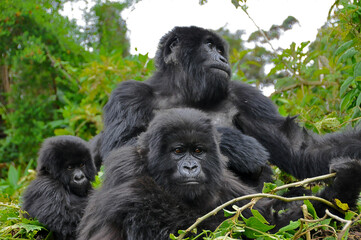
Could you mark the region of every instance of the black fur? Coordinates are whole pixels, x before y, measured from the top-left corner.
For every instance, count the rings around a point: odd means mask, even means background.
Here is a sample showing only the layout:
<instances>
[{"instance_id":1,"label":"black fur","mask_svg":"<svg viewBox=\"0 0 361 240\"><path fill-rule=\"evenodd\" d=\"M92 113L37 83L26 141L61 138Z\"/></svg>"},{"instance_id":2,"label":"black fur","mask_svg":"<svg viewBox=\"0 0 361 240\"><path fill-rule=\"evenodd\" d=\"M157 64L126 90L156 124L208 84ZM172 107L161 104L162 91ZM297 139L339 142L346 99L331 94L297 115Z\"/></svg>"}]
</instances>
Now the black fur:
<instances>
[{"instance_id":1,"label":"black fur","mask_svg":"<svg viewBox=\"0 0 361 240\"><path fill-rule=\"evenodd\" d=\"M55 239L64 240L70 240L75 239L77 226L83 214L88 198L89 193L92 189L91 184L95 177L96 171L87 142L77 137L71 136L57 136L45 140L40 151L37 166L37 177L28 187L23 197L23 209L28 212L29 217L37 218L40 222L47 226L49 230L54 232Z\"/></svg>"},{"instance_id":2,"label":"black fur","mask_svg":"<svg viewBox=\"0 0 361 240\"><path fill-rule=\"evenodd\" d=\"M219 145L219 136L210 119L205 113L191 109L172 109L156 115L145 133L141 135L137 143L112 151L108 156L103 186L92 195L79 227L79 240L140 240L153 239L162 240L169 239L169 233L176 233L180 229L186 229L199 217L223 203L233 198L248 194L256 193L253 189L244 184L226 168L227 159L221 155ZM353 161L349 159L340 159L331 165L331 171L337 171L337 176L334 182L318 195L332 201L336 197L354 207L361 185L361 165L359 161ZM277 201L264 199L259 201L255 206L266 218L272 224L277 224L276 228L284 226L291 220L295 220L302 216L300 205L303 203L281 203ZM219 213L203 222L197 229L209 229L214 230L224 219L223 214ZM319 203L313 202L320 216L324 214L325 206ZM272 213L272 208L279 209L289 208L285 214ZM190 165L182 166L183 155ZM253 142L250 138L243 138L244 143ZM246 217L250 216L248 210L241 213ZM252 157L254 153L252 149L248 149ZM192 148L196 157L192 157ZM238 205L243 205L247 201L243 201Z\"/></svg>"},{"instance_id":3,"label":"black fur","mask_svg":"<svg viewBox=\"0 0 361 240\"><path fill-rule=\"evenodd\" d=\"M249 159L245 159L241 150L242 140L238 131L256 139L269 153L269 161L282 169L298 178L311 177L327 173L332 158L342 157L361 158L361 131L355 131L344 133L329 134L324 136L315 135L298 126L294 119L280 116L274 104L258 90L251 86L238 81L230 81L231 75L227 52L229 48L222 38L213 32L197 27L176 27L162 38L155 58L157 70L152 77L144 82L128 81L121 83L113 92L108 102L104 108L104 131L101 137L101 157L106 157L111 150L122 146L134 144L140 133L144 132L157 111L161 111L172 108L189 107L203 110L211 117L214 125L221 128L228 128L231 134L221 139L221 152L229 158L230 169L235 170L243 179L253 174L260 177L255 179L247 179L255 185L263 185L263 179L270 179L270 171L264 164L268 159L259 159L256 155Z\"/></svg>"}]
</instances>

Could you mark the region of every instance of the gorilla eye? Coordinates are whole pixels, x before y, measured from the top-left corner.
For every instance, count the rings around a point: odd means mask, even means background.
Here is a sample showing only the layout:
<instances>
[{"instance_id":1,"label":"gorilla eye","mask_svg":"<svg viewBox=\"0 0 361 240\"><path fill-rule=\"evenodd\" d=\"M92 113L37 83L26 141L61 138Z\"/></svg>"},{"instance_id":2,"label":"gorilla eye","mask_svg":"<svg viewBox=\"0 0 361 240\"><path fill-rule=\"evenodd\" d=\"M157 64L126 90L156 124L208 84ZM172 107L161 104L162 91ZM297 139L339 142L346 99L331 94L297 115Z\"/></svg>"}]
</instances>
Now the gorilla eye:
<instances>
[{"instance_id":1,"label":"gorilla eye","mask_svg":"<svg viewBox=\"0 0 361 240\"><path fill-rule=\"evenodd\" d=\"M209 41L208 40L206 44L208 48L209 47L211 50L213 47L213 43Z\"/></svg>"},{"instance_id":2,"label":"gorilla eye","mask_svg":"<svg viewBox=\"0 0 361 240\"><path fill-rule=\"evenodd\" d=\"M177 46L177 45L179 42L179 41L178 37L175 37L169 46L170 49L172 49Z\"/></svg>"},{"instance_id":3,"label":"gorilla eye","mask_svg":"<svg viewBox=\"0 0 361 240\"><path fill-rule=\"evenodd\" d=\"M194 149L194 153L199 154L203 153L203 149L202 148L198 148L198 147Z\"/></svg>"},{"instance_id":4,"label":"gorilla eye","mask_svg":"<svg viewBox=\"0 0 361 240\"><path fill-rule=\"evenodd\" d=\"M84 163L80 163L79 166L79 167L83 168L81 167L84 167Z\"/></svg>"},{"instance_id":5,"label":"gorilla eye","mask_svg":"<svg viewBox=\"0 0 361 240\"><path fill-rule=\"evenodd\" d=\"M68 165L67 168L69 170L71 170L75 167L72 165Z\"/></svg>"},{"instance_id":6,"label":"gorilla eye","mask_svg":"<svg viewBox=\"0 0 361 240\"><path fill-rule=\"evenodd\" d=\"M173 150L175 154L180 154L184 153L184 149L180 147L176 148Z\"/></svg>"}]
</instances>

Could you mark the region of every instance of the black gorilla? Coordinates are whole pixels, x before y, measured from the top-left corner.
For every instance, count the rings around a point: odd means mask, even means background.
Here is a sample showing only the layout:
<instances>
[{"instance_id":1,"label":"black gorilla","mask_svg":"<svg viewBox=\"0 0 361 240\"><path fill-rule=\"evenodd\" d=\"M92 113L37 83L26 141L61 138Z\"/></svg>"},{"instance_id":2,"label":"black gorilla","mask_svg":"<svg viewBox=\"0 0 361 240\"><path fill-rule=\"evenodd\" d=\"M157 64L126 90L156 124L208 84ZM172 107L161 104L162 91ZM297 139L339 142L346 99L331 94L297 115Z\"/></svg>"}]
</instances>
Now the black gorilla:
<instances>
[{"instance_id":1,"label":"black gorilla","mask_svg":"<svg viewBox=\"0 0 361 240\"><path fill-rule=\"evenodd\" d=\"M101 138L101 154L104 159L111 150L121 146L134 144L140 133L144 132L157 111L173 108L186 107L195 108L205 111L219 131L223 134L220 145L222 154L229 158L229 168L243 178L255 184L263 184L263 179L269 178L271 172L267 166L267 160L252 154L247 158L238 152L242 147L238 140L246 137L241 133L254 138L266 148L270 155L270 162L298 178L310 177L324 174L328 172L330 162L333 158L342 157L361 158L361 132L356 130L352 132L331 134L320 136L313 134L300 127L295 123L294 118L280 116L274 104L257 89L249 85L236 81L230 81L231 75L227 52L228 48L226 42L218 35L210 31L196 27L176 27L162 38L155 58L157 70L151 78L144 82L130 81L123 82L113 91L108 102L104 108L104 131Z\"/></svg>"},{"instance_id":2,"label":"black gorilla","mask_svg":"<svg viewBox=\"0 0 361 240\"><path fill-rule=\"evenodd\" d=\"M220 154L217 132L213 127L212 120L205 113L192 109L172 109L156 115L145 133L141 135L137 143L112 151L108 156L103 186L92 195L83 217L79 226L79 240L126 240L132 239L142 240L155 239L160 240L169 239L169 233L175 233L180 229L186 229L199 217L223 203L233 198L248 194L255 193L253 189L242 183L225 167L227 159ZM361 189L361 163L345 158L331 164L331 170L337 172L337 176L332 184L318 195L330 200L337 198L351 206L355 206L355 202ZM280 203L274 200L265 199L258 202L255 207L263 214L270 223L276 224L278 228L302 216L301 203ZM223 214L219 213L200 225L199 229L215 229L224 219ZM325 206L315 201L314 206L320 215L324 214ZM276 209L285 208L292 208L288 211L280 215L272 213L272 208ZM253 153L254 149L249 149L245 147L244 151ZM245 211L242 215L249 216L249 212ZM263 151L262 147L257 150Z\"/></svg>"},{"instance_id":3,"label":"black gorilla","mask_svg":"<svg viewBox=\"0 0 361 240\"><path fill-rule=\"evenodd\" d=\"M48 227L48 229L54 232L55 239L64 239L68 240L75 239L77 226L82 216L87 203L89 193L92 189L91 184L95 177L96 171L87 142L77 137L71 136L57 136L45 140L40 151L37 166L37 178L31 182L23 197L23 208L31 217L35 217L42 223Z\"/></svg>"}]
</instances>

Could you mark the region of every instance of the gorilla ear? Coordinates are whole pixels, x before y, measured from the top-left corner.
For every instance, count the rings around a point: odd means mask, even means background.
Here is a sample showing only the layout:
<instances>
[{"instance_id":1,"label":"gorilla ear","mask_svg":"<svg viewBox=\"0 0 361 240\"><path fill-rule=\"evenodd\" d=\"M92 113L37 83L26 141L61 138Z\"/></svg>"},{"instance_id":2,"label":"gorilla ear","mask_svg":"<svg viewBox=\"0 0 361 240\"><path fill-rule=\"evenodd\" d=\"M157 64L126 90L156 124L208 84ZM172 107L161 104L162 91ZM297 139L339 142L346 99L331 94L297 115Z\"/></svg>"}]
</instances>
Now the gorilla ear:
<instances>
[{"instance_id":1,"label":"gorilla ear","mask_svg":"<svg viewBox=\"0 0 361 240\"><path fill-rule=\"evenodd\" d=\"M163 58L165 63L167 64L171 63L175 63L179 62L177 60L176 54L179 48L179 38L176 36L174 36L167 44L165 49Z\"/></svg>"}]
</instances>

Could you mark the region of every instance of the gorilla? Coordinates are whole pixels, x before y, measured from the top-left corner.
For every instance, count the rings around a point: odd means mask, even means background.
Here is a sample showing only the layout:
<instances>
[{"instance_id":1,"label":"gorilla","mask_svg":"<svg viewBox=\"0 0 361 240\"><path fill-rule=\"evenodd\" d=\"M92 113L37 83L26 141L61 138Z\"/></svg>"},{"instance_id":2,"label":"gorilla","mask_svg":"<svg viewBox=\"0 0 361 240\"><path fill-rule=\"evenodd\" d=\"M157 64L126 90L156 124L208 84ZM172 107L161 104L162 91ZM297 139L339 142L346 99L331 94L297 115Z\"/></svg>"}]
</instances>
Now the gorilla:
<instances>
[{"instance_id":1,"label":"gorilla","mask_svg":"<svg viewBox=\"0 0 361 240\"><path fill-rule=\"evenodd\" d=\"M180 229L187 229L199 217L223 203L236 197L256 193L253 189L240 181L226 166L228 159L220 154L219 141L219 134L213 125L213 119L203 112L193 109L185 109L180 108L167 110L156 115L146 131L141 135L136 143L113 150L106 159L108 166L105 170L105 177L103 186L92 195L78 228L78 240L140 240L155 239L160 240L169 239L169 233L175 233ZM317 195L331 201L336 198L354 207L361 187L361 163L347 158L333 160L330 166L330 170L337 173L333 182ZM292 203L281 203L275 200L263 199L254 206L272 224L279 228L302 216L301 206L304 202ZM213 230L225 219L221 213L208 219L200 225L198 229L209 229ZM314 207L321 216L327 207L319 202L313 202ZM272 209L290 209L282 214L272 213ZM250 211L246 210L242 214L246 217L250 217ZM255 146L263 153L262 145ZM244 201L239 203L243 205L249 201ZM243 151L255 151L247 148Z\"/></svg>"},{"instance_id":2,"label":"gorilla","mask_svg":"<svg viewBox=\"0 0 361 240\"><path fill-rule=\"evenodd\" d=\"M37 165L37 178L33 180L26 190L23 197L23 204L22 208L28 213L28 217L36 218L50 230L54 233L55 239L62 240L68 240L75 239L77 226L82 216L87 203L89 194L92 190L91 181L95 180L96 170L91 155L88 143L77 137L71 136L57 136L45 140L40 150Z\"/></svg>"},{"instance_id":3,"label":"gorilla","mask_svg":"<svg viewBox=\"0 0 361 240\"><path fill-rule=\"evenodd\" d=\"M214 32L197 27L176 27L164 36L160 41L155 60L157 70L148 80L141 82L132 80L123 82L113 91L104 109L103 115L104 123L104 129L100 139L100 154L103 159L113 159L107 157L111 150L122 146L135 144L139 135L147 129L149 123L157 113L167 109L187 107L202 110L211 118L214 125L222 135L220 145L221 153L229 159L227 167L244 180L255 186L262 185L265 179L270 179L271 172L268 166L267 161L298 178L313 177L327 173L332 159L340 157L361 158L361 132L356 130L345 133L337 133L321 136L308 131L298 125L295 121L295 117L282 117L273 103L258 90L254 87L238 81L231 81L231 69L228 60L228 47L226 42ZM259 156L255 152L246 157L242 152L243 137L253 139L249 144L257 142L263 145L269 154L269 158L263 158L264 154Z\"/></svg>"}]
</instances>

